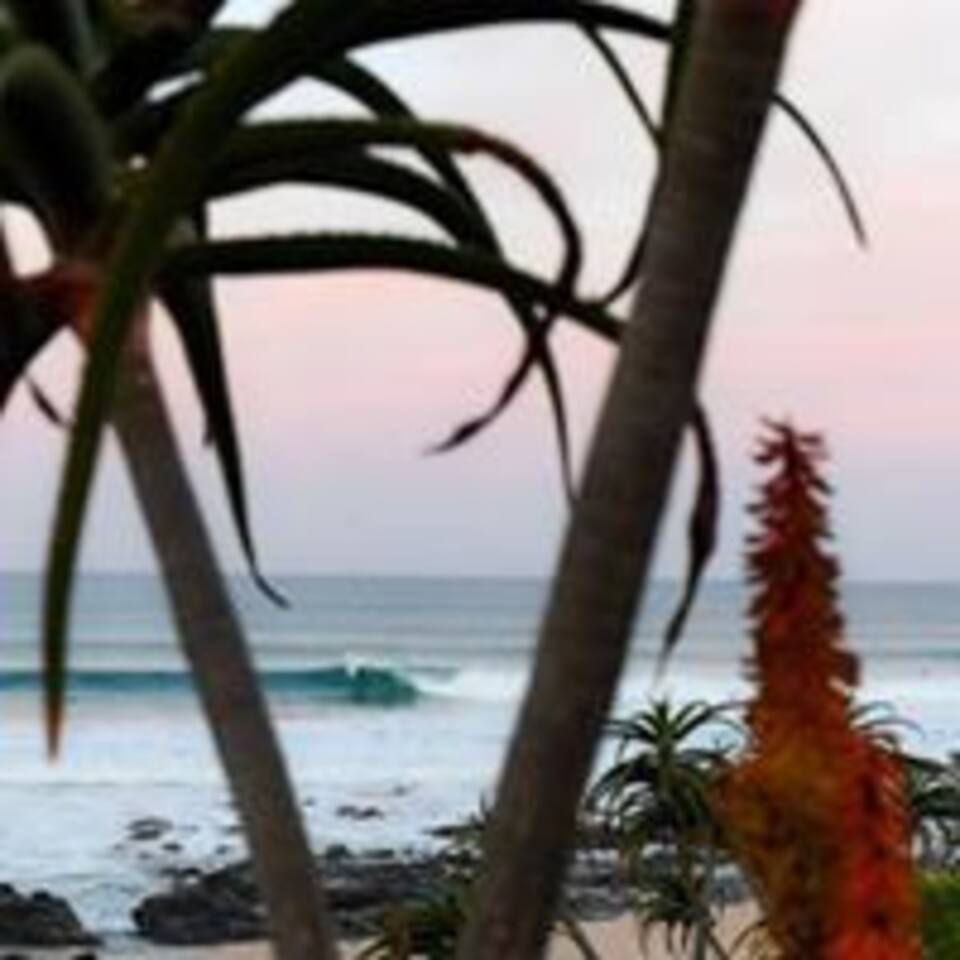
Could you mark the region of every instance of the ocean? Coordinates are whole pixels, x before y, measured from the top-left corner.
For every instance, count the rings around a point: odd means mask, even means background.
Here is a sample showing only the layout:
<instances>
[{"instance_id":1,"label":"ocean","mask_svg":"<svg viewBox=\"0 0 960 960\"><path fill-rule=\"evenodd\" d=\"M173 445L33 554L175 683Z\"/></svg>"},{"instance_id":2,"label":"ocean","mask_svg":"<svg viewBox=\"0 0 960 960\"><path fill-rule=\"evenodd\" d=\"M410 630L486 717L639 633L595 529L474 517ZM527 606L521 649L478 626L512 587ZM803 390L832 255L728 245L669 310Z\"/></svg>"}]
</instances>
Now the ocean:
<instances>
[{"instance_id":1,"label":"ocean","mask_svg":"<svg viewBox=\"0 0 960 960\"><path fill-rule=\"evenodd\" d=\"M534 580L337 577L294 577L279 581L293 606L279 611L240 579L235 586L316 848L342 843L354 849L430 847L429 830L477 811L481 796L489 797L526 677L545 585ZM212 867L244 856L236 820L172 632L159 585L148 575L85 576L77 595L67 729L62 758L52 765L44 755L37 673L38 577L0 575L0 880L65 895L91 928L110 935L130 930L129 910L142 895L164 888L172 873L189 866ZM960 684L960 586L948 584L848 584L843 595L850 642L864 658L864 700L885 702L911 722L901 732L911 749L940 757L960 747L960 715L954 703ZM663 680L654 685L654 657L678 588L664 583L653 587L619 696L618 714L640 707L650 697L729 699L744 696L740 666L747 647L742 588L716 582L705 586L684 639Z\"/></svg>"}]
</instances>

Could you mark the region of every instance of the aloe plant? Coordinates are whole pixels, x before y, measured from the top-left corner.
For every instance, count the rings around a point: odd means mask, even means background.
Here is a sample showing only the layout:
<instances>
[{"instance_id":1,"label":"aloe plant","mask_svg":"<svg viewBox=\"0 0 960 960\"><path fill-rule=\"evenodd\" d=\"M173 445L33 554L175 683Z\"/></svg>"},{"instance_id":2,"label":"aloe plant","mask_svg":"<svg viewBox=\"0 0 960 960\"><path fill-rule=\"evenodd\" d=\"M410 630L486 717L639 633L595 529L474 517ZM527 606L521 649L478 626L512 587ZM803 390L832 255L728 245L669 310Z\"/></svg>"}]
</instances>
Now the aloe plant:
<instances>
[{"instance_id":1,"label":"aloe plant","mask_svg":"<svg viewBox=\"0 0 960 960\"><path fill-rule=\"evenodd\" d=\"M561 311L611 337L619 324L602 306L575 299L581 239L562 196L544 170L520 150L486 133L461 126L424 123L380 78L348 57L365 44L493 23L551 20L569 22L616 62L594 30L602 25L662 42L669 28L652 18L603 4L519 2L474 5L418 2L398 7L370 1L298 0L260 29L213 26L219 0L157 0L132 6L107 0L62 0L42 6L11 0L0 4L0 201L32 210L46 235L54 262L34 277L15 274L0 232L0 292L5 317L0 336L0 407L21 379L49 414L53 411L26 373L33 358L60 332L71 328L89 349L80 397L70 428L64 482L51 543L44 617L45 696L50 748L59 749L68 672L69 599L86 502L105 424L116 427L164 578L178 633L240 811L279 954L289 960L336 956L334 938L295 800L239 623L186 475L150 353L150 307L161 301L176 326L200 397L237 530L253 575L267 593L279 599L258 571L246 498L240 443L220 344L220 321L210 279L217 274L388 267L450 277L499 291L526 339L524 355L489 409L452 432L442 447L458 445L498 417L534 370L543 372L566 460L563 395L546 333ZM209 202L280 182L339 187L408 206L443 229L447 243L373 235L258 236L229 242L209 236L206 211ZM564 241L565 256L557 277L542 279L506 261L492 220L460 171L457 157L486 155L515 171L550 209ZM301 77L336 88L356 100L360 116L348 121L313 116L288 122L247 120L250 108ZM420 155L428 174L382 157L374 148L388 144Z\"/></svg>"},{"instance_id":2,"label":"aloe plant","mask_svg":"<svg viewBox=\"0 0 960 960\"><path fill-rule=\"evenodd\" d=\"M675 940L684 949L692 943L698 957L709 948L718 956L727 956L715 936L714 890L718 868L728 862L724 832L711 807L711 792L729 759L733 744L742 737L743 730L731 713L731 704L716 705L695 701L676 707L667 700L656 700L635 714L608 724L608 732L617 742L614 762L602 772L587 794L587 809L600 819L615 840L627 881L636 896L635 910L641 932L646 935L659 927L672 944Z\"/></svg>"},{"instance_id":3,"label":"aloe plant","mask_svg":"<svg viewBox=\"0 0 960 960\"><path fill-rule=\"evenodd\" d=\"M520 150L483 131L422 121L380 78L351 58L355 51L373 44L495 24L563 22L578 30L606 62L648 134L667 152L655 210L669 209L689 172L671 147L670 127L658 130L603 32L611 29L659 44L677 39L672 64L698 64L697 44L685 44L688 1L675 25L616 5L585 0L409 0L401 5L365 0L294 0L262 28L221 27L215 21L223 0L163 0L134 4L105 0L56 0L41 7L26 0L0 1L0 202L31 208L44 228L54 256L51 268L36 277L17 277L0 241L0 406L21 378L49 415L52 409L26 375L31 361L59 331L71 327L89 348L81 390L74 413L48 560L44 621L47 720L51 750L59 744L68 671L69 602L85 512L106 424L117 429L163 572L180 637L241 812L282 957L333 956L335 949L293 797L237 619L183 469L150 354L149 316L152 303L161 301L176 325L206 417L238 535L257 582L277 599L257 568L237 427L221 350L218 308L210 286L213 276L380 267L448 277L497 291L521 329L525 349L488 409L454 429L438 448L456 447L493 422L538 370L550 397L567 486L571 491L563 394L548 335L560 314L611 340L620 340L624 325L607 307L635 284L641 259L653 279L682 265L661 263L663 231L657 216L640 237L608 294L587 299L578 293L581 235L550 175ZM224 240L209 236L206 207L212 201L281 182L359 191L412 209L444 230L447 241L330 232ZM510 167L547 206L563 239L565 255L556 277L541 278L506 259L491 216L459 170L462 157L480 154ZM641 493L646 540L659 508L675 433L691 419L689 377L678 393L646 369L647 386L640 400L652 422L669 424L662 454ZM331 86L354 98L362 115L348 121L312 116L284 122L248 120L252 108L300 78ZM674 637L710 547L716 487L705 420L696 421L705 479L693 520L694 566ZM709 253L720 260L734 210L708 207L718 226ZM715 264L690 292L700 314L709 305L720 265ZM418 154L426 173L387 159L373 149L386 144ZM615 656L597 658L595 703L602 706ZM785 101L843 189L837 168L803 115ZM465 955L507 957L498 946L476 947L476 931L489 910L480 908ZM689 123L682 88L674 69L667 101L677 100L676 130ZM592 719L574 740L581 767L597 730ZM589 473L579 510L588 517L601 496ZM523 844L505 853L496 860L523 875ZM531 916L535 929L546 930L550 885ZM756 62L771 87L776 40ZM760 120L760 98L752 95L744 108L752 132ZM541 836L563 858L564 829ZM647 285L638 313L655 301L659 281ZM730 190L750 164L737 153ZM622 594L636 578L613 577ZM517 955L532 956L539 933ZM561 576L558 597L569 589L570 576Z\"/></svg>"}]
</instances>

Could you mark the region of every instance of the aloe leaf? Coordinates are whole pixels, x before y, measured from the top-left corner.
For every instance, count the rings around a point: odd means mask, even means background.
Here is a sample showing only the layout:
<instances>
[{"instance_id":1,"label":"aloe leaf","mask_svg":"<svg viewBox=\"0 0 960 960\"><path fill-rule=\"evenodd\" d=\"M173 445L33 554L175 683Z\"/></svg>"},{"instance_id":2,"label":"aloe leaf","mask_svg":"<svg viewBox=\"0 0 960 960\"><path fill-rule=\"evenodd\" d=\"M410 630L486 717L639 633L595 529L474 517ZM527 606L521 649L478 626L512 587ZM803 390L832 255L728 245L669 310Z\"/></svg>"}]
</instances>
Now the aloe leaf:
<instances>
[{"instance_id":1,"label":"aloe leaf","mask_svg":"<svg viewBox=\"0 0 960 960\"><path fill-rule=\"evenodd\" d=\"M404 5L386 5L341 49L341 53L370 44L401 39L415 39L437 33L511 24L532 24L553 23L610 30L661 43L672 41L672 25L666 21L613 4L563 0L488 0L476 4L468 0L405 0ZM218 27L207 31L181 58L170 63L162 79L183 75L204 68L231 50L234 45L250 36L250 28ZM313 61L319 65L323 58L319 56Z\"/></svg>"},{"instance_id":2,"label":"aloe leaf","mask_svg":"<svg viewBox=\"0 0 960 960\"><path fill-rule=\"evenodd\" d=\"M546 205L557 223L566 250L557 283L571 289L582 261L580 232L560 190L541 166L511 144L474 128L460 125L405 121L401 119L381 119L361 120L335 119L310 121L282 121L252 125L238 130L228 141L222 155L224 165L267 159L279 152L322 153L326 151L386 146L421 147L426 144L465 154L484 153L508 166L528 183Z\"/></svg>"},{"instance_id":3,"label":"aloe leaf","mask_svg":"<svg viewBox=\"0 0 960 960\"><path fill-rule=\"evenodd\" d=\"M483 4L468 0L407 0L402 4L386 5L380 13L362 32L354 47L371 43L414 37L420 38L435 33L486 26L496 26L514 23L538 23L551 22L579 24L583 23L625 32L658 42L668 41L671 37L671 25L661 20L617 5L604 3L558 3L553 0L484 0Z\"/></svg>"},{"instance_id":4,"label":"aloe leaf","mask_svg":"<svg viewBox=\"0 0 960 960\"><path fill-rule=\"evenodd\" d=\"M54 238L55 245L72 249L87 240L92 222L96 223L109 200L109 152L106 133L92 106L74 77L52 53L37 45L27 43L0 60L0 138L5 166Z\"/></svg>"},{"instance_id":5,"label":"aloe leaf","mask_svg":"<svg viewBox=\"0 0 960 960\"><path fill-rule=\"evenodd\" d=\"M31 308L31 303L24 284L15 277L9 253L6 231L0 223L0 413L2 413L14 387L32 361L59 329L61 325L58 318Z\"/></svg>"},{"instance_id":6,"label":"aloe leaf","mask_svg":"<svg viewBox=\"0 0 960 960\"><path fill-rule=\"evenodd\" d=\"M493 404L485 411L459 425L434 450L451 450L473 438L496 421L520 391L533 370L539 369L544 381L557 441L562 483L569 494L572 489L572 472L566 406L559 371L547 337L541 334L542 321L524 301L505 295L526 339L526 346L518 366L509 374ZM311 76L350 95L378 116L414 120L415 114L400 97L372 71L349 59L343 58L314 66ZM478 240L488 252L500 254L502 248L493 226L480 201L449 151L427 144L418 148L419 155L447 187L469 206L483 234Z\"/></svg>"},{"instance_id":7,"label":"aloe leaf","mask_svg":"<svg viewBox=\"0 0 960 960\"><path fill-rule=\"evenodd\" d=\"M864 219L851 187L839 163L825 140L804 112L791 100L781 93L774 95L773 101L793 122L812 147L824 166L835 188L857 243L864 248L870 245Z\"/></svg>"},{"instance_id":8,"label":"aloe leaf","mask_svg":"<svg viewBox=\"0 0 960 960\"><path fill-rule=\"evenodd\" d=\"M248 109L299 75L305 62L343 45L370 11L367 3L343 0L302 0L281 12L268 28L235 49L169 135L120 230L94 313L93 336L70 438L49 548L43 618L45 660L53 673L59 672L59 680L48 687L46 704L49 750L57 751L63 718L65 665L70 596L82 528L104 427L117 385L120 357L132 319L144 296L150 276L161 258L173 225L193 201L201 185L209 161L236 122Z\"/></svg>"},{"instance_id":9,"label":"aloe leaf","mask_svg":"<svg viewBox=\"0 0 960 960\"><path fill-rule=\"evenodd\" d=\"M482 244L485 235L472 210L458 197L433 180L401 164L356 150L283 155L272 159L225 163L212 171L206 195L211 201L284 183L353 190L407 206L423 215L453 237L467 243Z\"/></svg>"},{"instance_id":10,"label":"aloe leaf","mask_svg":"<svg viewBox=\"0 0 960 960\"><path fill-rule=\"evenodd\" d=\"M533 161L510 145L481 132L466 127L412 122L404 119L381 119L370 121L343 120L262 124L239 131L223 155L224 167L281 152L298 151L315 156L333 150L371 146L398 145L422 149L429 147L456 153L486 152L511 167L529 183L553 213L565 244L565 254L557 280L560 287L572 289L582 261L580 233L562 195L549 176ZM552 316L537 319L520 313L531 350L527 354L533 362L521 364L510 378L490 410L459 428L441 447L449 449L463 442L494 421L512 400L534 365L538 365L544 376L558 440L563 480L568 493L572 486L566 413L558 371L547 346L546 336Z\"/></svg>"},{"instance_id":11,"label":"aloe leaf","mask_svg":"<svg viewBox=\"0 0 960 960\"><path fill-rule=\"evenodd\" d=\"M587 40L594 48L607 66L624 95L641 126L655 146L659 146L660 134L653 116L640 92L616 51L606 39L598 26L586 20L577 21ZM573 0L563 0L575 15L578 11L579 5Z\"/></svg>"},{"instance_id":12,"label":"aloe leaf","mask_svg":"<svg viewBox=\"0 0 960 960\"><path fill-rule=\"evenodd\" d=\"M224 6L224 0L201 0L190 4L177 3L166 8L159 4L141 4L138 10L124 10L119 16L107 14L113 37L113 48L107 61L92 79L91 86L97 103L108 116L115 116L130 108L148 92L153 85L169 76L203 37L216 13Z\"/></svg>"},{"instance_id":13,"label":"aloe leaf","mask_svg":"<svg viewBox=\"0 0 960 960\"><path fill-rule=\"evenodd\" d=\"M678 0L668 57L666 80L661 111L661 121L658 129L657 144L662 144L668 137L674 111L677 91L686 61L691 29L698 0ZM641 218L640 227L621 272L608 290L597 299L600 304L609 307L633 287L641 273L647 245L646 218ZM654 183L654 194L659 186Z\"/></svg>"},{"instance_id":14,"label":"aloe leaf","mask_svg":"<svg viewBox=\"0 0 960 960\"><path fill-rule=\"evenodd\" d=\"M567 419L559 372L548 338L540 330L544 320L532 313L528 304L506 297L527 341L521 360L507 378L500 392L489 409L459 425L434 450L450 450L492 425L509 406L534 369L539 369L544 379L557 439L562 481L568 492L572 489L572 472ZM379 117L414 121L415 114L393 89L366 67L347 58L341 58L314 63L307 75L348 95ZM480 201L461 172L450 152L431 143L413 147L444 184L470 206L484 235L477 242L490 251L499 253L502 247ZM137 145L143 150L151 136L157 137L179 106L193 92L188 90L149 106L124 122L122 137L130 148ZM249 31L229 27L215 32L194 50L181 69L209 69Z\"/></svg>"},{"instance_id":15,"label":"aloe leaf","mask_svg":"<svg viewBox=\"0 0 960 960\"><path fill-rule=\"evenodd\" d=\"M286 600L263 575L259 567L250 519L242 455L225 364L214 297L209 281L202 277L171 277L160 279L158 292L179 333L193 381L202 401L210 434L220 467L234 524L253 580L263 593L280 606L286 606Z\"/></svg>"},{"instance_id":16,"label":"aloe leaf","mask_svg":"<svg viewBox=\"0 0 960 960\"><path fill-rule=\"evenodd\" d=\"M41 3L36 0L10 0L7 4L25 34L33 40L56 52L65 64L82 71L88 63L92 52L92 40L83 0L47 0Z\"/></svg>"},{"instance_id":17,"label":"aloe leaf","mask_svg":"<svg viewBox=\"0 0 960 960\"><path fill-rule=\"evenodd\" d=\"M697 12L697 6L700 0L678 0L667 66L667 81L664 90L661 125L666 138L673 121L679 88L688 57L694 20Z\"/></svg>"},{"instance_id":18,"label":"aloe leaf","mask_svg":"<svg viewBox=\"0 0 960 960\"><path fill-rule=\"evenodd\" d=\"M348 161L341 150L331 157L316 150L308 150L308 159L288 153L271 161L241 163L237 158L221 164L211 178L211 196L221 196L239 189L265 185L273 179L319 183L374 190L402 202L420 203L425 213L458 239L471 241L495 253L501 249L492 225L449 150L433 143L411 145L456 197L438 191L437 187L410 180L414 175L395 165L380 167L378 182L370 184L378 175L368 158L365 170L359 153L354 152ZM459 426L435 450L451 450L492 424L512 401L534 369L539 369L544 379L557 439L562 479L569 494L572 484L567 417L559 373L547 338L540 330L542 322L521 300L509 303L528 341L522 357L489 409ZM308 75L347 94L380 117L410 122L415 118L409 107L391 88L365 67L344 58L314 65ZM189 88L148 106L122 121L116 132L124 151L148 151L195 89ZM211 60L201 60L206 69L244 33L232 29L220 44L207 52ZM467 213L472 222L468 231L464 222Z\"/></svg>"},{"instance_id":19,"label":"aloe leaf","mask_svg":"<svg viewBox=\"0 0 960 960\"><path fill-rule=\"evenodd\" d=\"M13 389L31 363L62 327L58 320L33 310L21 291L3 283L0 287L0 354L0 413L2 413Z\"/></svg>"},{"instance_id":20,"label":"aloe leaf","mask_svg":"<svg viewBox=\"0 0 960 960\"><path fill-rule=\"evenodd\" d=\"M428 453L445 453L464 445L490 426L511 404L534 368L538 366L543 376L555 428L561 464L561 477L568 502L572 503L575 496L572 473L568 418L561 376L552 353L545 346L550 327L543 323L529 333L521 359L507 378L492 405L479 415L460 424L444 440L428 449Z\"/></svg>"},{"instance_id":21,"label":"aloe leaf","mask_svg":"<svg viewBox=\"0 0 960 960\"><path fill-rule=\"evenodd\" d=\"M180 114L189 104L191 99L204 85L200 82L196 82L163 97L139 102L133 108L117 117L111 124L111 137L114 149L118 156L126 158L135 156L148 157L154 154L164 138L176 122Z\"/></svg>"},{"instance_id":22,"label":"aloe leaf","mask_svg":"<svg viewBox=\"0 0 960 960\"><path fill-rule=\"evenodd\" d=\"M212 241L195 247L180 247L169 256L166 269L176 272L234 275L362 269L396 269L449 278L497 291L517 302L526 302L529 307L538 305L567 314L600 335L613 340L619 336L619 321L601 308L573 300L557 288L529 274L506 266L500 257L477 250L459 250L427 241L377 235L337 233L262 239ZM541 363L555 421L564 470L563 479L567 494L572 497L572 481L567 469L570 459L566 410L560 377L551 355L538 353L536 343L526 349L523 359L491 409L474 421L469 421L443 442L439 449L451 449L476 435L510 402L535 358Z\"/></svg>"},{"instance_id":23,"label":"aloe leaf","mask_svg":"<svg viewBox=\"0 0 960 960\"><path fill-rule=\"evenodd\" d=\"M69 421L39 383L30 376L25 376L25 382L28 394L41 415L53 426L59 429L69 429Z\"/></svg>"},{"instance_id":24,"label":"aloe leaf","mask_svg":"<svg viewBox=\"0 0 960 960\"><path fill-rule=\"evenodd\" d=\"M522 300L506 295L506 300L526 339L526 345L518 365L508 376L495 400L487 410L459 425L434 449L445 451L454 449L491 426L510 405L534 369L538 369L543 377L555 430L562 482L569 495L573 487L568 421L559 369L547 337L540 332L544 321ZM371 71L349 59L345 58L318 66L311 75L348 93L378 116L414 120L416 116L403 100ZM425 145L419 149L419 154L445 185L469 205L483 234L481 245L491 253L501 254L502 248L495 230L480 201L450 153L435 146Z\"/></svg>"},{"instance_id":25,"label":"aloe leaf","mask_svg":"<svg viewBox=\"0 0 960 960\"><path fill-rule=\"evenodd\" d=\"M689 548L687 572L681 597L666 629L659 659L661 671L679 641L695 601L701 580L716 547L720 500L719 471L717 456L708 418L703 408L698 405L690 425L697 455L699 478L688 528Z\"/></svg>"},{"instance_id":26,"label":"aloe leaf","mask_svg":"<svg viewBox=\"0 0 960 960\"><path fill-rule=\"evenodd\" d=\"M441 277L521 298L533 305L539 305L567 316L593 332L611 340L619 338L622 322L602 308L575 298L555 285L518 268L507 265L501 258L479 250L459 249L430 241L375 234L339 232L246 239L216 240L194 246L182 246L170 252L165 263L165 271L176 273L243 276L261 274L278 274L363 269L390 269Z\"/></svg>"}]
</instances>

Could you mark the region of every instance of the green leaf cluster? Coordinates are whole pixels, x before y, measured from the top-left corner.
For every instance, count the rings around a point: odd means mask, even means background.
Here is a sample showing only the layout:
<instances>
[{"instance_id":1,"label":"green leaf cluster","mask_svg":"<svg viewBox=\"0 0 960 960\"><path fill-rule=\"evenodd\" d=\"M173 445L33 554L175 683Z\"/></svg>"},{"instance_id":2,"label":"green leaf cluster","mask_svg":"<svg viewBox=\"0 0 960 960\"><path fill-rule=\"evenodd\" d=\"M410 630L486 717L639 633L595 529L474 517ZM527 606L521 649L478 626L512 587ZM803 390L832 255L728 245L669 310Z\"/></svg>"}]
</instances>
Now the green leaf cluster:
<instances>
[{"instance_id":1,"label":"green leaf cluster","mask_svg":"<svg viewBox=\"0 0 960 960\"><path fill-rule=\"evenodd\" d=\"M180 338L203 410L239 539L257 582L280 601L258 570L240 439L223 351L221 320L212 282L222 276L375 268L411 271L483 287L498 294L523 337L520 357L488 407L452 430L435 448L448 451L474 437L506 410L533 374L541 375L550 402L566 488L573 492L564 392L549 334L561 315L610 340L618 340L622 323L609 309L639 278L644 243L641 235L607 293L589 298L579 290L584 240L565 196L540 162L492 133L422 117L355 54L373 45L486 26L556 22L579 32L606 64L646 136L658 148L669 117L669 96L659 124L624 68L608 34L675 46L674 69L680 69L686 21L673 25L618 4L581 0L405 0L294 0L262 27L221 26L222 0L159 0L134 5L113 0L61 0L41 5L21 0L0 0L0 203L31 209L46 233L54 265L40 277L17 277L7 257L0 257L0 406L50 339L69 325L84 334L89 350L71 428L49 553L43 624L50 744L56 745L65 694L70 595L90 493L130 329L151 302L162 302ZM444 239L438 243L407 236L346 234L321 220L307 235L263 235L226 239L209 234L209 204L280 184L341 189L405 207L440 229ZM564 251L556 276L540 277L508 256L493 213L471 185L461 165L477 156L510 169L553 217ZM303 79L341 92L355 102L357 114L347 119L316 115L285 121L254 120L256 107ZM697 433L705 479L695 514L694 561L684 612L712 547L717 483L705 420L701 416ZM797 111L799 122L840 177L822 142ZM56 412L33 384L30 392L47 413Z\"/></svg>"}]
</instances>

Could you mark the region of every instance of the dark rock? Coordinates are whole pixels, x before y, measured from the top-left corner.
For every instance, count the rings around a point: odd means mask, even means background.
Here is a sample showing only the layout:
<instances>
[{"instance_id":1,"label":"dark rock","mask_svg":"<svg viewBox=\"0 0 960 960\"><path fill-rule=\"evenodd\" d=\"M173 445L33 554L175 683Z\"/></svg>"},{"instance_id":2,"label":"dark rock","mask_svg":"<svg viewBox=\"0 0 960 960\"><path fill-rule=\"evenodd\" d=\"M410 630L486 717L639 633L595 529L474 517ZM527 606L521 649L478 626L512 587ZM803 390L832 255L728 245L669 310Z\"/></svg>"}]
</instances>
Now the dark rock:
<instances>
[{"instance_id":1,"label":"dark rock","mask_svg":"<svg viewBox=\"0 0 960 960\"><path fill-rule=\"evenodd\" d=\"M141 842L156 840L173 829L173 825L170 821L157 817L145 817L132 821L127 828L130 840Z\"/></svg>"},{"instance_id":2,"label":"dark rock","mask_svg":"<svg viewBox=\"0 0 960 960\"><path fill-rule=\"evenodd\" d=\"M374 862L391 861L398 859L396 851L390 848L373 848L367 852L364 858L365 860ZM408 858L411 862L415 862L415 857Z\"/></svg>"},{"instance_id":3,"label":"dark rock","mask_svg":"<svg viewBox=\"0 0 960 960\"><path fill-rule=\"evenodd\" d=\"M153 942L168 945L202 945L258 939L265 935L264 913L248 870L236 868L224 868L175 885L173 890L146 898L132 911L133 920L140 934Z\"/></svg>"},{"instance_id":4,"label":"dark rock","mask_svg":"<svg viewBox=\"0 0 960 960\"><path fill-rule=\"evenodd\" d=\"M0 884L0 944L7 945L40 946L72 946L95 945L99 943L98 939L86 930L66 900L56 897L45 891L38 891L29 896L21 895L10 884Z\"/></svg>"},{"instance_id":5,"label":"dark rock","mask_svg":"<svg viewBox=\"0 0 960 960\"><path fill-rule=\"evenodd\" d=\"M366 937L376 933L384 911L391 906L419 904L442 896L453 876L467 877L475 866L475 858L465 857L455 862L446 854L433 856L390 850L352 852L341 844L328 847L321 863L327 897L341 933L349 937ZM239 863L196 876L175 878L170 891L146 898L132 914L138 930L147 940L170 945L203 945L258 938L265 935L264 914L249 863ZM595 855L577 859L569 874L566 897L577 916L586 919L615 917L629 907L629 898L619 878L614 858Z\"/></svg>"},{"instance_id":6,"label":"dark rock","mask_svg":"<svg viewBox=\"0 0 960 960\"><path fill-rule=\"evenodd\" d=\"M97 955L92 952L81 952L73 955L72 960L97 960Z\"/></svg>"},{"instance_id":7,"label":"dark rock","mask_svg":"<svg viewBox=\"0 0 960 960\"><path fill-rule=\"evenodd\" d=\"M350 804L338 806L335 812L338 817L360 821L383 818L384 814L382 810L375 806L361 806Z\"/></svg>"},{"instance_id":8,"label":"dark rock","mask_svg":"<svg viewBox=\"0 0 960 960\"><path fill-rule=\"evenodd\" d=\"M182 845L179 842L173 841L162 844L162 849L166 852L175 853L179 853L183 851Z\"/></svg>"}]
</instances>

